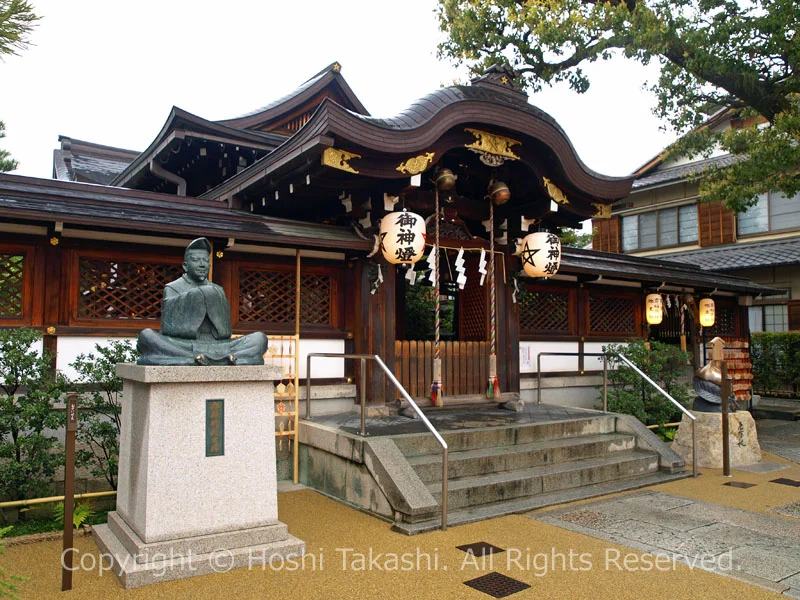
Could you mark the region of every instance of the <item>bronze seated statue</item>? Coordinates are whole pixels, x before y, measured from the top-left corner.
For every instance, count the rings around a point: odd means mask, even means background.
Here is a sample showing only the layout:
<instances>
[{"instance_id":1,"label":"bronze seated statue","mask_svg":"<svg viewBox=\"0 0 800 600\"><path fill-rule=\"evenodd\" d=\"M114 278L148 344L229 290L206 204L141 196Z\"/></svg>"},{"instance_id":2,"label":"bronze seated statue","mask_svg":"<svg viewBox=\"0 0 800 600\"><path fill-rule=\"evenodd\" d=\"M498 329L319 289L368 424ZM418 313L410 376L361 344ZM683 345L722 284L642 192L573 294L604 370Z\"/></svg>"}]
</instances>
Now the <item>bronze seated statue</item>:
<instances>
[{"instance_id":1,"label":"bronze seated statue","mask_svg":"<svg viewBox=\"0 0 800 600\"><path fill-rule=\"evenodd\" d=\"M721 385L722 381L721 372L718 366L712 363L708 363L703 367L695 372L693 380L693 387L697 395L694 400L693 407L693 411L704 412L711 412L722 413ZM728 399L729 412L734 412L738 410L738 406L732 393Z\"/></svg>"},{"instance_id":2,"label":"bronze seated statue","mask_svg":"<svg viewBox=\"0 0 800 600\"><path fill-rule=\"evenodd\" d=\"M211 245L207 238L198 238L187 246L184 257L183 268L185 272L181 278L166 285L162 305L161 332L145 328L138 337L137 348L141 355L136 364L177 366L194 365L262 365L268 341L265 334L257 332L236 338L231 338L230 307L223 288L207 280L209 274Z\"/></svg>"}]
</instances>

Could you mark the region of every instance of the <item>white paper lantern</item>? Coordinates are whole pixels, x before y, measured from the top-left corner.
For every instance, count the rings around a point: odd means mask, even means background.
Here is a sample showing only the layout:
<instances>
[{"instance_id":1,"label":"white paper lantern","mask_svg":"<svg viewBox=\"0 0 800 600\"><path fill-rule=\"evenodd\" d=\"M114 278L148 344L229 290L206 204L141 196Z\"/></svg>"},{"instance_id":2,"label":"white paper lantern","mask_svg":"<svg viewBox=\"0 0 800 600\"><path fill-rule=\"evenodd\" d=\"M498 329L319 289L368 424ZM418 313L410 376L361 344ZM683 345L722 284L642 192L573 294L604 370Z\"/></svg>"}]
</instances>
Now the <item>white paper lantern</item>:
<instances>
[{"instance_id":1,"label":"white paper lantern","mask_svg":"<svg viewBox=\"0 0 800 600\"><path fill-rule=\"evenodd\" d=\"M701 327L713 327L715 323L715 304L713 300L709 298L703 298L699 304L699 319Z\"/></svg>"},{"instance_id":2,"label":"white paper lantern","mask_svg":"<svg viewBox=\"0 0 800 600\"><path fill-rule=\"evenodd\" d=\"M657 325L662 322L663 314L663 308L661 294L648 294L646 297L646 320L649 325Z\"/></svg>"},{"instance_id":3,"label":"white paper lantern","mask_svg":"<svg viewBox=\"0 0 800 600\"><path fill-rule=\"evenodd\" d=\"M424 219L420 215L405 211L389 213L382 218L380 230L380 248L385 259L391 264L414 264L423 256L426 238L426 232Z\"/></svg>"},{"instance_id":4,"label":"white paper lantern","mask_svg":"<svg viewBox=\"0 0 800 600\"><path fill-rule=\"evenodd\" d=\"M540 277L549 278L559 270L561 255L561 245L559 237L549 232L537 232L527 235L523 240L520 255L525 273L531 277Z\"/></svg>"}]
</instances>

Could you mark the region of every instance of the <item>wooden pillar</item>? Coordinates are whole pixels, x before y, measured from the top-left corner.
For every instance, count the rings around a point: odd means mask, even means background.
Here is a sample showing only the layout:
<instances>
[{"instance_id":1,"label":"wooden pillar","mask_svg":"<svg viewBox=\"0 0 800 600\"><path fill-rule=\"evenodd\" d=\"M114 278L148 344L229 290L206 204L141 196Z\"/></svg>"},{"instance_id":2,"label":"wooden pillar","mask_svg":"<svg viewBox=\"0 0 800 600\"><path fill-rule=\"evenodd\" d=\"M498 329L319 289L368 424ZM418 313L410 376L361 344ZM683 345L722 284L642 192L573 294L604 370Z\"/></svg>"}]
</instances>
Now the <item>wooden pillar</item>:
<instances>
[{"instance_id":1,"label":"wooden pillar","mask_svg":"<svg viewBox=\"0 0 800 600\"><path fill-rule=\"evenodd\" d=\"M366 335L363 318L364 312L361 303L363 294L362 283L363 268L364 262L353 257L348 257L344 275L344 293L351 298L344 302L344 325L346 333L344 348L344 353L366 353ZM346 360L344 366L344 373L346 377L355 382L359 381L360 373L360 361L352 360Z\"/></svg>"},{"instance_id":2,"label":"wooden pillar","mask_svg":"<svg viewBox=\"0 0 800 600\"><path fill-rule=\"evenodd\" d=\"M386 323L386 303L387 297L385 264L380 265L384 272L384 281L373 294L371 288L376 272L378 261L367 261L362 271L362 295L361 310L363 318L363 323L367 338L367 344L366 353L380 355L385 361ZM384 401L386 379L381 369L373 364L369 364L367 378L367 396L369 405L382 405ZM391 364L387 363L391 368Z\"/></svg>"},{"instance_id":3,"label":"wooden pillar","mask_svg":"<svg viewBox=\"0 0 800 600\"><path fill-rule=\"evenodd\" d=\"M69 320L69 300L68 293L69 287L67 277L69 270L65 264L65 257L61 245L61 238L52 235L44 247L41 255L43 264L36 277L37 301L42 303L41 324L44 330L43 347L51 356L50 368L53 378L56 372L58 345L57 335L60 326L68 324Z\"/></svg>"},{"instance_id":4,"label":"wooden pillar","mask_svg":"<svg viewBox=\"0 0 800 600\"><path fill-rule=\"evenodd\" d=\"M503 329L504 338L502 347L505 355L503 362L506 366L506 379L501 391L520 392L520 379L519 346L520 338L518 305L513 302L514 285L511 276L511 269L509 263L509 256L507 252L502 258L506 265L505 276L502 310L504 314L505 325Z\"/></svg>"},{"instance_id":5,"label":"wooden pillar","mask_svg":"<svg viewBox=\"0 0 800 600\"><path fill-rule=\"evenodd\" d=\"M397 267L392 264L386 264L384 268L384 282L382 287L385 287L384 295L385 313L383 351L379 353L388 367L393 373L396 371L395 364L396 315L397 285ZM381 398L376 398L370 404L381 405L398 397L398 393L393 383L386 377L382 375L384 382L384 392Z\"/></svg>"}]
</instances>

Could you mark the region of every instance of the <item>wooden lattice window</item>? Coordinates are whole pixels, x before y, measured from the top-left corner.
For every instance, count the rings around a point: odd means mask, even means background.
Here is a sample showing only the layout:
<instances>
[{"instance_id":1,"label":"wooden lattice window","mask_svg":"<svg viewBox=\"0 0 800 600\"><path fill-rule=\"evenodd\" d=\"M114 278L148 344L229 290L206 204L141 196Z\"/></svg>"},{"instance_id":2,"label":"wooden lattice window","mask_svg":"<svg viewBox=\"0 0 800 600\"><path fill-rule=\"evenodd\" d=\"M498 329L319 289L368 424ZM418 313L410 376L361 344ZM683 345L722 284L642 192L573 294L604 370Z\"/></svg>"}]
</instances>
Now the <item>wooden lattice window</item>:
<instances>
[{"instance_id":1,"label":"wooden lattice window","mask_svg":"<svg viewBox=\"0 0 800 600\"><path fill-rule=\"evenodd\" d=\"M732 305L724 304L717 301L715 304L715 323L713 327L707 329L706 335L711 337L720 336L736 336L736 307Z\"/></svg>"},{"instance_id":2,"label":"wooden lattice window","mask_svg":"<svg viewBox=\"0 0 800 600\"><path fill-rule=\"evenodd\" d=\"M566 290L552 291L531 290L522 296L519 303L519 313L520 329L523 334L532 335L547 333L569 335L573 333L571 314L570 292Z\"/></svg>"},{"instance_id":3,"label":"wooden lattice window","mask_svg":"<svg viewBox=\"0 0 800 600\"><path fill-rule=\"evenodd\" d=\"M26 261L24 253L10 252L0 252L0 318L4 319L11 318L22 318L24 311L24 290Z\"/></svg>"},{"instance_id":4,"label":"wooden lattice window","mask_svg":"<svg viewBox=\"0 0 800 600\"><path fill-rule=\"evenodd\" d=\"M596 335L620 337L633 336L637 335L637 297L605 294L589 292L589 335Z\"/></svg>"},{"instance_id":5,"label":"wooden lattice window","mask_svg":"<svg viewBox=\"0 0 800 600\"><path fill-rule=\"evenodd\" d=\"M140 320L156 321L160 319L164 285L182 276L183 270L179 264L156 264L148 262L133 262L122 260L85 256L79 256L78 262L77 306L75 315L78 320Z\"/></svg>"},{"instance_id":6,"label":"wooden lattice window","mask_svg":"<svg viewBox=\"0 0 800 600\"><path fill-rule=\"evenodd\" d=\"M247 267L239 270L238 320L241 323L267 323L282 324L295 323L295 314L296 275L294 270L277 268L268 270ZM338 282L333 273L320 270L301 271L301 295L300 318L302 324L338 326L334 308Z\"/></svg>"}]
</instances>

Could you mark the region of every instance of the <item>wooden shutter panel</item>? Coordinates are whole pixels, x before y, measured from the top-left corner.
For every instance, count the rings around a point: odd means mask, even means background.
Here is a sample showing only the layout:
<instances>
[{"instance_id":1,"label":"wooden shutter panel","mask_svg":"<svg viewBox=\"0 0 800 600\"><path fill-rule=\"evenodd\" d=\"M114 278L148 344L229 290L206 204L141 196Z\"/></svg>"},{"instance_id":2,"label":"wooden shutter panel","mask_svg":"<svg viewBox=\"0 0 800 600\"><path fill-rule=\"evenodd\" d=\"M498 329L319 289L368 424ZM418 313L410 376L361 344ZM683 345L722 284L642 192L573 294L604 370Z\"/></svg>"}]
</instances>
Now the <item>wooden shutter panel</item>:
<instances>
[{"instance_id":1,"label":"wooden shutter panel","mask_svg":"<svg viewBox=\"0 0 800 600\"><path fill-rule=\"evenodd\" d=\"M796 300L788 302L788 328L793 331L800 330L800 300Z\"/></svg>"},{"instance_id":2,"label":"wooden shutter panel","mask_svg":"<svg viewBox=\"0 0 800 600\"><path fill-rule=\"evenodd\" d=\"M698 205L698 219L699 241L701 247L731 243L735 241L735 217L734 213L723 206L721 202L707 203L701 201Z\"/></svg>"},{"instance_id":3,"label":"wooden shutter panel","mask_svg":"<svg viewBox=\"0 0 800 600\"><path fill-rule=\"evenodd\" d=\"M620 216L613 216L608 219L593 219L592 224L593 228L592 247L594 250L618 253L620 252Z\"/></svg>"}]
</instances>

